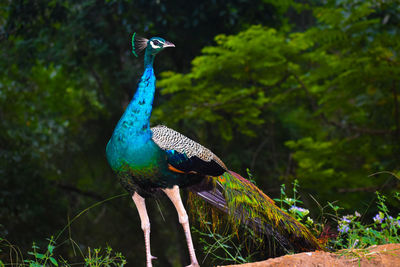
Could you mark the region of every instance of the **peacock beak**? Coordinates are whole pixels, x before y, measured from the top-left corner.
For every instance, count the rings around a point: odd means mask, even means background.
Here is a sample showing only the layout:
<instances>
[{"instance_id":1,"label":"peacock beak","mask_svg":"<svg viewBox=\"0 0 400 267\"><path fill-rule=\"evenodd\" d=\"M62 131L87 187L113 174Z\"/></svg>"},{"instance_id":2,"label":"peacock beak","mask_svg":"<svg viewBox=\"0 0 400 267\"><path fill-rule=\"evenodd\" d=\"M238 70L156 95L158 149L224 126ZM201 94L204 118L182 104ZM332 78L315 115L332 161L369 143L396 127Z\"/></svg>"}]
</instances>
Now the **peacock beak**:
<instances>
[{"instance_id":1,"label":"peacock beak","mask_svg":"<svg viewBox=\"0 0 400 267\"><path fill-rule=\"evenodd\" d=\"M172 43L168 41L167 40L164 44L163 48L164 46L164 48L169 47L174 47L176 46Z\"/></svg>"}]
</instances>

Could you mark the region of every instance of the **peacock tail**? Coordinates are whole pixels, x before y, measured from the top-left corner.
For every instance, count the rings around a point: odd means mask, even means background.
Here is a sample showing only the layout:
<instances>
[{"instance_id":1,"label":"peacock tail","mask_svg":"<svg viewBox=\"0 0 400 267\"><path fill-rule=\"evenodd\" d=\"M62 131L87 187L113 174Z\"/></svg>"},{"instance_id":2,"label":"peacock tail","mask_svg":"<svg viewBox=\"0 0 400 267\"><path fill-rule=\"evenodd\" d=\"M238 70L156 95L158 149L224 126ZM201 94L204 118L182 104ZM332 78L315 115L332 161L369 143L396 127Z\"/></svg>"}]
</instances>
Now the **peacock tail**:
<instances>
[{"instance_id":1,"label":"peacock tail","mask_svg":"<svg viewBox=\"0 0 400 267\"><path fill-rule=\"evenodd\" d=\"M214 190L195 190L189 196L189 204L197 207L190 209L202 220L206 221L210 219L215 230L222 225L223 220L221 216L211 209L211 218L209 209L198 201L199 197L228 215L228 220L233 232L236 232L241 226L245 225L251 229L254 234L252 237L255 240L272 237L285 251L302 251L319 249L323 249L321 244L307 228L290 215L278 207L271 198L270 198L252 183L238 174L232 171L226 171L221 175L213 178Z\"/></svg>"}]
</instances>

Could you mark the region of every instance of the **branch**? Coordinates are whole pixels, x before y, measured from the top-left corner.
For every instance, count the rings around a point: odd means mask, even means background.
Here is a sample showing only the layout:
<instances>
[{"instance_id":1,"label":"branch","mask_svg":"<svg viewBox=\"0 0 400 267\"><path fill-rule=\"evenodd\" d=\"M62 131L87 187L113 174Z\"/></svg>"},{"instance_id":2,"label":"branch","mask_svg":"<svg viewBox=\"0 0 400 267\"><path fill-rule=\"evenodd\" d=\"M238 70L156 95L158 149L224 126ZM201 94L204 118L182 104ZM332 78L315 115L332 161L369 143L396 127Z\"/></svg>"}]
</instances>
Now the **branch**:
<instances>
[{"instance_id":1,"label":"branch","mask_svg":"<svg viewBox=\"0 0 400 267\"><path fill-rule=\"evenodd\" d=\"M293 73L292 74L299 83L304 90L312 108L312 111L315 112L318 110L318 107L316 103L312 97L308 89L304 83L297 74Z\"/></svg>"},{"instance_id":2,"label":"branch","mask_svg":"<svg viewBox=\"0 0 400 267\"><path fill-rule=\"evenodd\" d=\"M267 143L269 139L268 135L260 144L256 149L254 153L253 152L253 156L252 161L250 167L251 165L251 170L253 170L256 162L256 160L258 156L261 151L261 150Z\"/></svg>"},{"instance_id":3,"label":"branch","mask_svg":"<svg viewBox=\"0 0 400 267\"><path fill-rule=\"evenodd\" d=\"M378 190L380 188L378 187L362 187L358 188L339 188L338 191L340 193L346 193L363 192L374 192Z\"/></svg>"},{"instance_id":4,"label":"branch","mask_svg":"<svg viewBox=\"0 0 400 267\"><path fill-rule=\"evenodd\" d=\"M381 130L377 129L365 128L355 126L348 124L349 125L344 124L334 121L326 119L326 117L322 114L321 113L321 117L326 123L334 126L341 129L348 130L355 132L367 134L378 135L385 135L390 134L394 131L390 130Z\"/></svg>"},{"instance_id":5,"label":"branch","mask_svg":"<svg viewBox=\"0 0 400 267\"><path fill-rule=\"evenodd\" d=\"M59 188L63 189L63 190L76 193L84 196L92 198L96 200L104 200L104 197L92 191L84 191L72 185L70 185L58 183L53 182L52 184L53 184Z\"/></svg>"}]
</instances>

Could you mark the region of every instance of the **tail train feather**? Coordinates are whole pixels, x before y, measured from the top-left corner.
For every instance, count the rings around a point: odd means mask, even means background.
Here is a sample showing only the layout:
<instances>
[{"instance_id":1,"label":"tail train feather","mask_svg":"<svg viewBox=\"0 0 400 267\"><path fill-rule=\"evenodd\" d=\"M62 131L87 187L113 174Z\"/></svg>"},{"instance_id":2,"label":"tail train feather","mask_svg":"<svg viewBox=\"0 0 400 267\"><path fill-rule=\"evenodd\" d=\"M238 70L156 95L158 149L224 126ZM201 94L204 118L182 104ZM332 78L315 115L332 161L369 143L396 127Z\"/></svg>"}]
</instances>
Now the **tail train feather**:
<instances>
[{"instance_id":1,"label":"tail train feather","mask_svg":"<svg viewBox=\"0 0 400 267\"><path fill-rule=\"evenodd\" d=\"M241 225L246 225L251 228L259 235L263 235L272 236L281 246L285 251L306 251L319 249L323 249L322 246L311 232L303 225L291 216L279 208L271 199L252 183L233 171L228 171L223 174L209 181L213 181L213 186L201 186L192 190L196 195L223 212L228 214L229 219L233 227L237 228ZM207 211L197 208L194 210L198 213ZM218 224L214 220L213 225Z\"/></svg>"}]
</instances>

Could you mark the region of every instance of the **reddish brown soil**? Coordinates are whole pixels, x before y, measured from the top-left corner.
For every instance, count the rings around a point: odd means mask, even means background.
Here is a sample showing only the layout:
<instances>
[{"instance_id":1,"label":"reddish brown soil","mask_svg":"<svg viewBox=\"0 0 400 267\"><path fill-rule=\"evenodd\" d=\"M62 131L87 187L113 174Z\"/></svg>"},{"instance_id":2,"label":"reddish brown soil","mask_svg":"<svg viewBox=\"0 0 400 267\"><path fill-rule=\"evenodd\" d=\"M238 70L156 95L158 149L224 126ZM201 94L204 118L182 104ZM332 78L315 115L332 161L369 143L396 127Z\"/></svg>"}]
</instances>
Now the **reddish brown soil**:
<instances>
[{"instance_id":1,"label":"reddish brown soil","mask_svg":"<svg viewBox=\"0 0 400 267\"><path fill-rule=\"evenodd\" d=\"M326 266L335 267L344 266L359 267L357 266L366 267L376 267L374 266L383 267L400 267L400 244L385 244L387 245L374 246L361 250L345 250L335 253L324 252L320 251L300 253L299 254L287 255L277 258L270 259L265 261L238 265L230 265L230 267L288 267L286 266L295 267L301 267L305 266L310 267L322 267Z\"/></svg>"}]
</instances>

